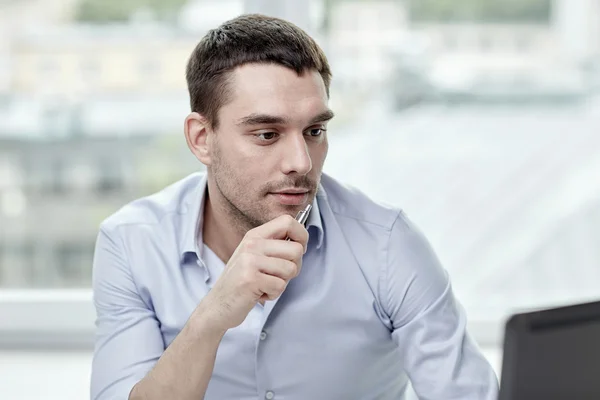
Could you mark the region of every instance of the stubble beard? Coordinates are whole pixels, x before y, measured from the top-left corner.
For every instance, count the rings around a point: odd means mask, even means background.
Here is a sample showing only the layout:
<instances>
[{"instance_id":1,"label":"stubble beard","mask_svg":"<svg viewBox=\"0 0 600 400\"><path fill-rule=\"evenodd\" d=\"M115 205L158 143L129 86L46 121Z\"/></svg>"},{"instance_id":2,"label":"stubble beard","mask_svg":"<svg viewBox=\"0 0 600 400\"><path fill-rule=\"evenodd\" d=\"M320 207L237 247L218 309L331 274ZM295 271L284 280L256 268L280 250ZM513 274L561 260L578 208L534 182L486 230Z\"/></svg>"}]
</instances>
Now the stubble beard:
<instances>
[{"instance_id":1,"label":"stubble beard","mask_svg":"<svg viewBox=\"0 0 600 400\"><path fill-rule=\"evenodd\" d=\"M269 210L263 202L269 192L286 188L291 186L296 187L303 187L310 188L310 202L314 199L318 182L314 183L306 176L300 176L285 185L281 184L276 187L268 187L262 188L257 194L263 197L257 199L253 199L253 194L243 190L246 186L241 178L240 180L228 165L224 162L219 149L215 145L213 160L210 170L220 197L223 201L224 212L225 211L234 227L243 235L249 230L264 224L269 221Z\"/></svg>"}]
</instances>

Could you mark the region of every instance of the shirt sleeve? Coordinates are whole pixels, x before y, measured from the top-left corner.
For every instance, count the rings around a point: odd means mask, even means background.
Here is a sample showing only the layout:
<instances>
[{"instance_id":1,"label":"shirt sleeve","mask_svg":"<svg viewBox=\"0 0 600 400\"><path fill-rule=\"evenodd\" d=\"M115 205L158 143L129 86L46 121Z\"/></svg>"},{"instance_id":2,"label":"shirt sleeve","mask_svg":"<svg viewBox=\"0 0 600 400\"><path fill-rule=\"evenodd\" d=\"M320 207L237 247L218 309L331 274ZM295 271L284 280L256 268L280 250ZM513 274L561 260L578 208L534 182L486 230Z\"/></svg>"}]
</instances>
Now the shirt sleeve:
<instances>
[{"instance_id":1,"label":"shirt sleeve","mask_svg":"<svg viewBox=\"0 0 600 400\"><path fill-rule=\"evenodd\" d=\"M157 319L151 307L143 301L138 291L127 261L122 239L118 235L117 227L111 230L101 227L96 243L93 265L93 276L92 280L94 303L96 311L96 334L92 368L90 394L92 400L104 400L113 399L126 400L134 385L142 379L158 360L164 350L164 344Z\"/></svg>"},{"instance_id":2,"label":"shirt sleeve","mask_svg":"<svg viewBox=\"0 0 600 400\"><path fill-rule=\"evenodd\" d=\"M425 237L401 212L392 228L389 240L387 260L379 285L382 305L391 322L393 339L400 349L404 362L404 366L415 392L420 400L496 400L498 393L498 380L491 366L468 333L466 327L467 321L465 311L454 297L448 274L442 267Z\"/></svg>"}]
</instances>

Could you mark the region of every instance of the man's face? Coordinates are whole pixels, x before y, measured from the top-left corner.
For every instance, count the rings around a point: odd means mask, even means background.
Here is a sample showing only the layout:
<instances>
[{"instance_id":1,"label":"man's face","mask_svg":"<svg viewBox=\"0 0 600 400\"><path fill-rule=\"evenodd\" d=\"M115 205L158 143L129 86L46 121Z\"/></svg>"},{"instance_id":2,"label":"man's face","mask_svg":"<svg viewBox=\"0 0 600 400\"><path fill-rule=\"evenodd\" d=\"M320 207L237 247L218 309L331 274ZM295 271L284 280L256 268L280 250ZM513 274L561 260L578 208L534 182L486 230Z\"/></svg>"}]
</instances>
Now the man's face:
<instances>
[{"instance_id":1,"label":"man's face","mask_svg":"<svg viewBox=\"0 0 600 400\"><path fill-rule=\"evenodd\" d=\"M232 100L219 110L219 123L217 131L208 133L209 150L211 154L209 172L229 212L243 224L252 227L257 226L285 213L293 216L313 200L317 190L328 149L326 130L327 123L333 116L327 105L328 99L322 78L317 71L308 71L300 76L293 70L278 65L260 64L248 64L233 70L231 78Z\"/></svg>"}]
</instances>

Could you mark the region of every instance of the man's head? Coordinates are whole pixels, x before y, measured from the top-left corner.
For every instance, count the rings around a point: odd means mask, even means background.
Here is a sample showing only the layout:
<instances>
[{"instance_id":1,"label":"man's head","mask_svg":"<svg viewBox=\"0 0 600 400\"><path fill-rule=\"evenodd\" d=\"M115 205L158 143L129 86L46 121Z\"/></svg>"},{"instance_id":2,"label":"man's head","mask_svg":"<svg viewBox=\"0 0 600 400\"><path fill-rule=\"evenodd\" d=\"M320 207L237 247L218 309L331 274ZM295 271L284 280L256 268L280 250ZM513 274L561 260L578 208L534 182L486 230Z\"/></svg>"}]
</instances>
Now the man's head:
<instances>
[{"instance_id":1,"label":"man's head","mask_svg":"<svg viewBox=\"0 0 600 400\"><path fill-rule=\"evenodd\" d=\"M224 209L245 228L260 225L283 213L293 215L314 198L327 152L326 123L334 116L328 107L329 89L331 74L326 57L315 41L295 25L280 19L258 15L244 15L225 23L205 36L191 55L186 72L192 112L186 119L185 129L188 145L197 158L207 166L211 202ZM302 192L294 196L281 193Z\"/></svg>"}]
</instances>

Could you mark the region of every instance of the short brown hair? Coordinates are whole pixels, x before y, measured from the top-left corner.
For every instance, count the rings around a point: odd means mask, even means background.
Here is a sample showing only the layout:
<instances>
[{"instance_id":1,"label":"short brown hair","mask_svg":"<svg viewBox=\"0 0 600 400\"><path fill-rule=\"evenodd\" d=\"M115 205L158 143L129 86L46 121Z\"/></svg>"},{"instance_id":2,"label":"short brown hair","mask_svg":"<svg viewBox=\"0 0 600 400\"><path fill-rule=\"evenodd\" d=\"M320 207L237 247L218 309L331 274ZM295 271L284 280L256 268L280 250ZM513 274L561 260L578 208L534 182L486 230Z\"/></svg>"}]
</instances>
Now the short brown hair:
<instances>
[{"instance_id":1,"label":"short brown hair","mask_svg":"<svg viewBox=\"0 0 600 400\"><path fill-rule=\"evenodd\" d=\"M331 71L325 54L315 41L304 31L292 23L278 18L257 14L246 14L226 22L217 28L209 31L201 40L192 53L186 67L186 77L192 111L202 114L214 129L218 127L218 111L228 101L231 94L228 79L230 72L237 67L249 63L268 63L281 65L296 71L299 75L308 70L317 70L323 78L328 97L331 78Z\"/></svg>"}]
</instances>

